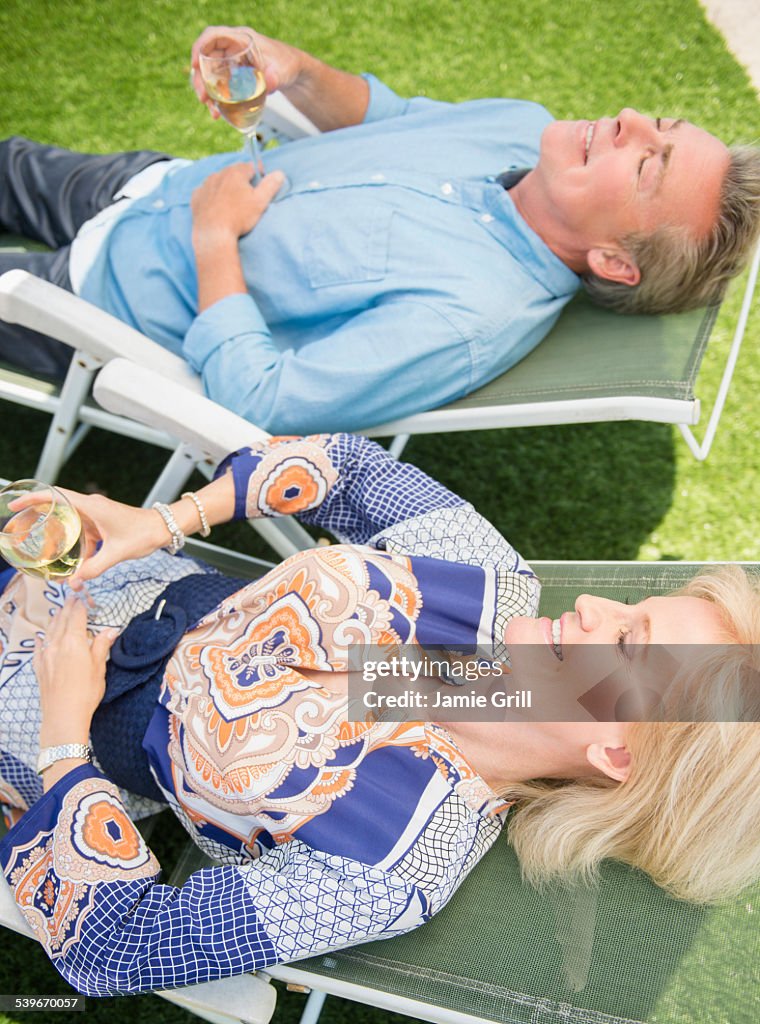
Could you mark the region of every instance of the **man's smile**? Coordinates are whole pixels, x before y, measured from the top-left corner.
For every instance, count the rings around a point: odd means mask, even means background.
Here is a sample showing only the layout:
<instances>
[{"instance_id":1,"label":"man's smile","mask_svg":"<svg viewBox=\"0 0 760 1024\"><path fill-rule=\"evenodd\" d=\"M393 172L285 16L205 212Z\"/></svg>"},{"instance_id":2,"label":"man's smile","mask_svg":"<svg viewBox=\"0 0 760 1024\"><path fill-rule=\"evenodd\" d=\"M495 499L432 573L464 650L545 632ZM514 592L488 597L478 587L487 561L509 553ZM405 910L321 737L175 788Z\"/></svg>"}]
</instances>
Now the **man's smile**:
<instances>
[{"instance_id":1,"label":"man's smile","mask_svg":"<svg viewBox=\"0 0 760 1024\"><path fill-rule=\"evenodd\" d=\"M592 140L597 122L593 121L588 124L585 135L585 141L584 164L587 162Z\"/></svg>"}]
</instances>

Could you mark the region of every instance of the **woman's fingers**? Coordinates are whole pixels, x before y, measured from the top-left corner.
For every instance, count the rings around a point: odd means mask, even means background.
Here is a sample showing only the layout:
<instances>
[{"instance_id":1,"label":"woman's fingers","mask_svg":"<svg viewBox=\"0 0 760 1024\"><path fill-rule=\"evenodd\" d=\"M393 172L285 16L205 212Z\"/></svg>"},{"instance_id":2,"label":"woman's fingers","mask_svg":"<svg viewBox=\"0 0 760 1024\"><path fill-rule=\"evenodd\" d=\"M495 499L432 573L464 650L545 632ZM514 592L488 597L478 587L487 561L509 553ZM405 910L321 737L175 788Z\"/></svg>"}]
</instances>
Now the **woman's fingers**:
<instances>
[{"instance_id":1,"label":"woman's fingers","mask_svg":"<svg viewBox=\"0 0 760 1024\"><path fill-rule=\"evenodd\" d=\"M51 623L47 630L47 636L48 644L52 643L65 633L68 628L74 608L75 603L79 603L75 597L69 596L57 614L52 617Z\"/></svg>"},{"instance_id":2,"label":"woman's fingers","mask_svg":"<svg viewBox=\"0 0 760 1024\"><path fill-rule=\"evenodd\" d=\"M115 562L113 552L104 545L92 555L85 558L80 566L68 581L72 589L79 591L83 590L84 583L97 577Z\"/></svg>"},{"instance_id":3,"label":"woman's fingers","mask_svg":"<svg viewBox=\"0 0 760 1024\"><path fill-rule=\"evenodd\" d=\"M66 635L77 636L86 636L87 622L87 610L82 599L76 595L70 595L56 615L52 617L50 624L46 632L44 648L59 643Z\"/></svg>"},{"instance_id":4,"label":"woman's fingers","mask_svg":"<svg viewBox=\"0 0 760 1024\"><path fill-rule=\"evenodd\" d=\"M96 664L100 669L104 669L110 649L120 632L118 628L109 628L101 631L94 639L91 646L92 657Z\"/></svg>"}]
</instances>

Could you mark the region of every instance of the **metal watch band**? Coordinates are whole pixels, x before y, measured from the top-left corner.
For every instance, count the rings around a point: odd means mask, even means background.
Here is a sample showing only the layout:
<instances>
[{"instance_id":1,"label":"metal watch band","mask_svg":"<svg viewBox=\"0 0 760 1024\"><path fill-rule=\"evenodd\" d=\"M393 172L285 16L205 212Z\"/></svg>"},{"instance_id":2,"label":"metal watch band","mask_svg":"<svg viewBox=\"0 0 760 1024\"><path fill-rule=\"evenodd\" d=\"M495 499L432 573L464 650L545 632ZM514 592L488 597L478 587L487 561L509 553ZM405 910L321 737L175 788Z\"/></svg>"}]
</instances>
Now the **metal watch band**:
<instances>
[{"instance_id":1,"label":"metal watch band","mask_svg":"<svg viewBox=\"0 0 760 1024\"><path fill-rule=\"evenodd\" d=\"M41 775L45 770L60 760L71 758L81 758L92 762L92 750L88 745L81 743L69 743L41 749L37 763L37 774Z\"/></svg>"},{"instance_id":2,"label":"metal watch band","mask_svg":"<svg viewBox=\"0 0 760 1024\"><path fill-rule=\"evenodd\" d=\"M184 547L186 537L178 525L170 509L166 504L156 501L152 506L161 516L172 538L171 543L165 547L171 554L175 554Z\"/></svg>"}]
</instances>

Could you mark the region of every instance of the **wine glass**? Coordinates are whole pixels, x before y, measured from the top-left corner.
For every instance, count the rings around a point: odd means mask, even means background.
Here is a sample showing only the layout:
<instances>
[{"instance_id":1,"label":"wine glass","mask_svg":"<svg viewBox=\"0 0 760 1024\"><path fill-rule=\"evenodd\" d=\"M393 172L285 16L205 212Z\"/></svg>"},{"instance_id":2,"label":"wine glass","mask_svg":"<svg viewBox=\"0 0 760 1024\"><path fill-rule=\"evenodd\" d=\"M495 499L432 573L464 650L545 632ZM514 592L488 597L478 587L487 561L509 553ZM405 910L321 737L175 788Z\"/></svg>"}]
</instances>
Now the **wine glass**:
<instances>
[{"instance_id":1,"label":"wine glass","mask_svg":"<svg viewBox=\"0 0 760 1024\"><path fill-rule=\"evenodd\" d=\"M65 496L53 486L33 479L25 479L11 483L0 489L0 553L11 566L29 575L55 581L67 578L75 572L82 560L82 525L78 513Z\"/></svg>"},{"instance_id":2,"label":"wine glass","mask_svg":"<svg viewBox=\"0 0 760 1024\"><path fill-rule=\"evenodd\" d=\"M199 56L199 69L207 92L221 115L236 129L245 135L254 168L253 184L257 184L260 180L259 159L256 130L263 113L266 97L266 86L261 55L251 34L243 30L226 30L211 37L204 45Z\"/></svg>"}]
</instances>

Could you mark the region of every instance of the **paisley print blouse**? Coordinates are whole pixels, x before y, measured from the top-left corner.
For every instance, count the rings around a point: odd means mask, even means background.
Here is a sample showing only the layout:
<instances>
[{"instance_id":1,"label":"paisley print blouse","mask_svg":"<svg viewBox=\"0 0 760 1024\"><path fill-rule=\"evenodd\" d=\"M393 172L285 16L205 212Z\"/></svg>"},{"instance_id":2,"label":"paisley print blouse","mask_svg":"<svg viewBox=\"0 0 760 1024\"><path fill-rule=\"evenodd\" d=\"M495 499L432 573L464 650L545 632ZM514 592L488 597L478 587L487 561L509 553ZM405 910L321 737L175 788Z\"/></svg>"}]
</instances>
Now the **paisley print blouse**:
<instances>
[{"instance_id":1,"label":"paisley print blouse","mask_svg":"<svg viewBox=\"0 0 760 1024\"><path fill-rule=\"evenodd\" d=\"M176 888L159 883L159 866L132 822L141 802L116 789L92 765L73 769L44 796L33 771L38 712L31 660L35 602L38 623L64 600L63 588L47 584L36 594L18 577L1 597L0 718L3 722L0 797L15 808L17 822L0 844L0 861L19 906L59 971L82 993L100 995L172 987L226 976L413 929L438 910L500 833L506 808L468 764L444 729L431 723L348 718L344 677L350 645L477 644L501 645L505 625L512 615L536 614L539 583L517 553L472 507L414 467L396 462L374 442L348 435L280 438L231 454L219 469L234 474L237 517L297 513L303 522L332 531L343 543L299 553L223 601L182 638L169 663L143 744L157 783L194 840L221 863ZM208 568L161 553L110 570L91 586L97 604L124 623L148 606L169 580Z\"/></svg>"}]
</instances>

